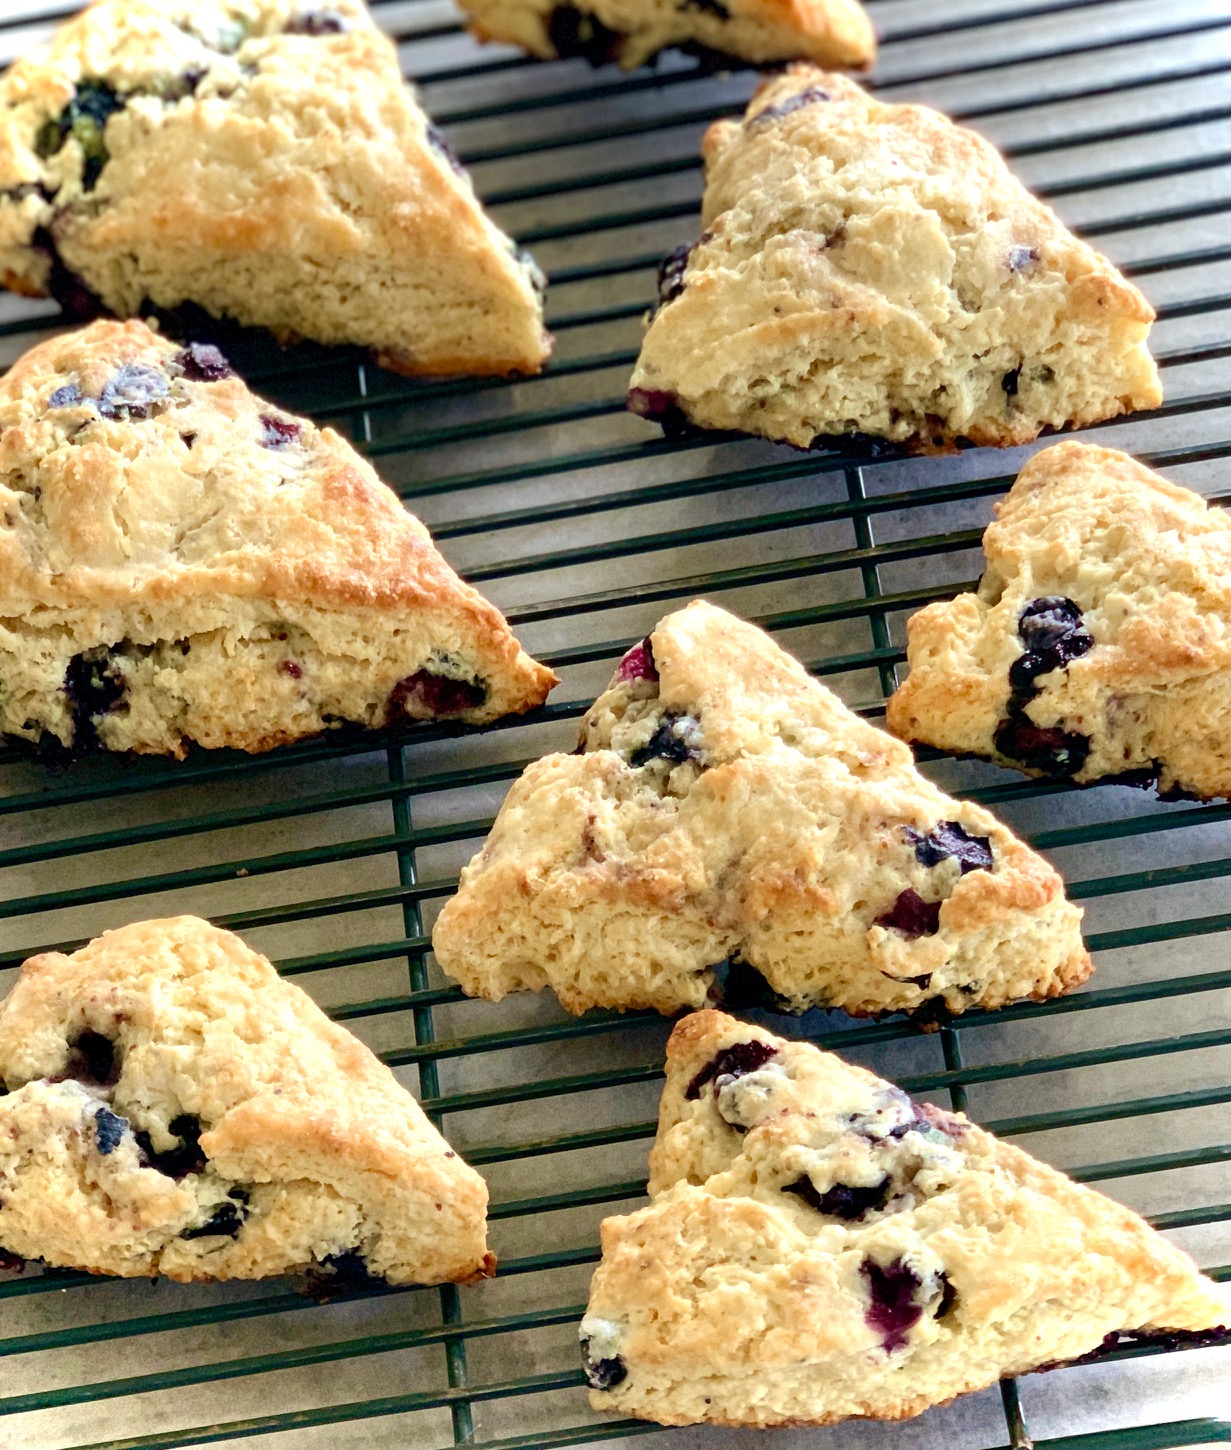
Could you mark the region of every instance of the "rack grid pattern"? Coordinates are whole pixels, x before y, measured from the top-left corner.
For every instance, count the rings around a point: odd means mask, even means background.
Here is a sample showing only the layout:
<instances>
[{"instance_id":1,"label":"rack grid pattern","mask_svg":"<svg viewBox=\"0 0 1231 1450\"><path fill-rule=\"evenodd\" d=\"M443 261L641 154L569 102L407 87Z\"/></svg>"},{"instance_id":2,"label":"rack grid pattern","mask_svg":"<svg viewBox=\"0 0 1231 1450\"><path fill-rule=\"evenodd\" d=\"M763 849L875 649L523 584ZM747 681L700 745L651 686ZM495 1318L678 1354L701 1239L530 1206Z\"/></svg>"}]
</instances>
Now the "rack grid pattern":
<instances>
[{"instance_id":1,"label":"rack grid pattern","mask_svg":"<svg viewBox=\"0 0 1231 1450\"><path fill-rule=\"evenodd\" d=\"M321 1305L289 1282L219 1286L117 1283L34 1269L0 1284L0 1446L21 1450L155 1450L256 1440L272 1447L408 1446L535 1450L650 1434L680 1450L700 1437L590 1414L574 1344L602 1216L641 1202L667 1023L638 1014L567 1019L547 996L469 1004L431 962L430 925L513 777L544 749L570 748L577 720L621 653L671 607L702 593L769 627L850 703L876 719L901 663L905 617L978 576L980 530L1029 449L920 461L833 447L804 455L753 441L664 440L622 406L658 258L697 231L699 133L711 119L740 111L756 78L709 74L677 55L629 76L472 45L447 0L383 0L374 8L498 219L548 270L556 358L538 380L408 383L349 353L242 339L232 357L256 388L349 434L429 525L451 560L506 611L528 649L559 669L564 683L542 711L475 736L427 726L400 740L322 741L254 759L197 754L183 765L92 759L54 776L0 750L0 973L40 948L74 944L125 920L191 909L241 931L385 1057L492 1188L498 1279L471 1289L375 1290ZM1122 787L1078 791L926 755L925 767L943 786L990 803L1059 864L1086 915L1099 974L1074 997L968 1017L930 1036L897 1019L868 1024L820 1012L770 1025L840 1049L920 1094L950 1103L1145 1212L1221 1279L1231 1278L1231 966L1231 805L1166 805ZM1231 12L1221 0L1027 0L869 0L884 42L875 82L882 95L936 103L994 137L1029 183L1150 291L1168 400L1158 412L1095 430L1218 501L1231 501L1231 99ZM1225 1351L1134 1351L992 1391L903 1427L848 1426L811 1437L837 1448L1125 1450L1231 1443L1231 1359ZM76 6L11 0L0 17L0 60L19 53ZM59 324L53 304L0 301L0 364Z\"/></svg>"}]
</instances>

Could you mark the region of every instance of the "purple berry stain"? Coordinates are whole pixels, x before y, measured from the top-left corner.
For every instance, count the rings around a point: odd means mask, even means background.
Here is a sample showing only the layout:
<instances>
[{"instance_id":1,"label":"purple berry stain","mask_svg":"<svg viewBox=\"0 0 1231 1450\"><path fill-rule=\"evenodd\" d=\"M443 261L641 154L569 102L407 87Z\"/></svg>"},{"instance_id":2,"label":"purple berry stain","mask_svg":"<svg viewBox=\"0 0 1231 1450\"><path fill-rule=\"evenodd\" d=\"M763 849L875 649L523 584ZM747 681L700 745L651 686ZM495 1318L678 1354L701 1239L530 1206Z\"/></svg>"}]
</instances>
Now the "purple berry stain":
<instances>
[{"instance_id":1,"label":"purple berry stain","mask_svg":"<svg viewBox=\"0 0 1231 1450\"><path fill-rule=\"evenodd\" d=\"M870 1303L865 1316L869 1325L880 1334L886 1352L891 1353L905 1345L910 1330L922 1317L924 1306L916 1300L922 1281L900 1258L884 1267L866 1259L861 1266L861 1272L869 1287Z\"/></svg>"},{"instance_id":2,"label":"purple berry stain","mask_svg":"<svg viewBox=\"0 0 1231 1450\"><path fill-rule=\"evenodd\" d=\"M390 723L395 724L402 720L417 720L461 715L483 703L487 694L485 687L477 682L452 679L424 669L402 679L394 688L389 697L388 712Z\"/></svg>"},{"instance_id":3,"label":"purple berry stain","mask_svg":"<svg viewBox=\"0 0 1231 1450\"><path fill-rule=\"evenodd\" d=\"M910 940L939 932L941 901L927 902L913 888L907 888L900 893L890 910L876 918L874 924L897 931Z\"/></svg>"},{"instance_id":4,"label":"purple berry stain","mask_svg":"<svg viewBox=\"0 0 1231 1450\"><path fill-rule=\"evenodd\" d=\"M259 420L262 430L261 445L272 451L283 451L296 442L301 432L301 425L293 419L282 418L269 414L261 414Z\"/></svg>"},{"instance_id":5,"label":"purple berry stain","mask_svg":"<svg viewBox=\"0 0 1231 1450\"><path fill-rule=\"evenodd\" d=\"M149 418L157 405L166 399L170 390L170 380L160 369L141 363L131 363L121 366L109 381L105 384L97 404L98 410L103 417L114 420L132 420Z\"/></svg>"},{"instance_id":6,"label":"purple berry stain","mask_svg":"<svg viewBox=\"0 0 1231 1450\"><path fill-rule=\"evenodd\" d=\"M777 1049L770 1043L755 1039L734 1044L721 1050L694 1076L685 1089L685 1099L694 1100L699 1099L702 1089L708 1084L723 1079L733 1080L757 1070L777 1055Z\"/></svg>"}]
</instances>

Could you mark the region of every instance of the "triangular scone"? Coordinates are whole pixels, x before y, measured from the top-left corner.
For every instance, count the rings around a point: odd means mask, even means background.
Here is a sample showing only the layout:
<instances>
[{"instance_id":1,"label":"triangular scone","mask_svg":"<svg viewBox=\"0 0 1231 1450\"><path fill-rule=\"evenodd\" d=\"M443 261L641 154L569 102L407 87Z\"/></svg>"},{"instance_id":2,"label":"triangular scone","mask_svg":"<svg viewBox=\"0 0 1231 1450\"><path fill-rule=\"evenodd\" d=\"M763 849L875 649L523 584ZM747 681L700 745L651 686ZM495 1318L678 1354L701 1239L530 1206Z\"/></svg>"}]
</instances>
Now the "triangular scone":
<instances>
[{"instance_id":1,"label":"triangular scone","mask_svg":"<svg viewBox=\"0 0 1231 1450\"><path fill-rule=\"evenodd\" d=\"M1190 1259L1123 1206L1073 1181L956 1115L912 1100L891 1084L819 1050L707 1010L683 1019L671 1036L646 1209L602 1223L602 1251L580 1333L593 1406L666 1424L819 1425L850 1418L903 1419L1010 1376L1085 1356L1122 1336L1200 1343L1231 1342L1231 1292L1202 1276Z\"/></svg>"},{"instance_id":2,"label":"triangular scone","mask_svg":"<svg viewBox=\"0 0 1231 1450\"><path fill-rule=\"evenodd\" d=\"M947 451L961 438L995 446L1029 442L1044 429L1084 424L1160 403L1162 390L1146 339L1154 313L1143 296L1016 181L990 143L929 108L879 103L848 79L799 66L761 86L742 121L712 125L702 144L706 167L702 238L664 263L660 306L649 327L631 383L629 407L647 417L756 434L806 447L821 435L876 434L920 451Z\"/></svg>"},{"instance_id":3,"label":"triangular scone","mask_svg":"<svg viewBox=\"0 0 1231 1450\"><path fill-rule=\"evenodd\" d=\"M876 36L860 0L691 0L683 5L671 0L585 0L580 6L548 0L460 0L478 38L517 44L543 59L581 57L596 65L613 62L630 69L643 64L667 47L678 46L707 58L730 57L755 65L802 59L839 67L864 68L871 65L876 53Z\"/></svg>"},{"instance_id":4,"label":"triangular scone","mask_svg":"<svg viewBox=\"0 0 1231 1450\"><path fill-rule=\"evenodd\" d=\"M16 62L0 82L0 281L24 294L54 294L76 314L98 302L121 317L194 303L211 314L294 337L369 347L389 366L413 374L537 372L551 347L542 325L542 275L484 215L467 177L402 80L395 46L375 26L360 0L100 0L55 33L49 47Z\"/></svg>"},{"instance_id":5,"label":"triangular scone","mask_svg":"<svg viewBox=\"0 0 1231 1450\"><path fill-rule=\"evenodd\" d=\"M551 986L567 1009L701 1006L716 990L714 967L728 957L751 968L790 1011L826 1004L862 1014L904 1009L935 1023L948 1013L1065 992L1093 970L1080 935L1081 912L1066 900L1060 876L983 808L945 796L916 770L909 749L858 717L760 630L703 601L663 619L647 640L629 653L583 722L581 753L548 756L531 765L509 793L482 852L473 859L435 925L434 945L439 964L471 994L498 999L511 990Z\"/></svg>"},{"instance_id":6,"label":"triangular scone","mask_svg":"<svg viewBox=\"0 0 1231 1450\"><path fill-rule=\"evenodd\" d=\"M910 675L888 704L888 725L899 736L963 754L984 756L1035 775L1148 785L1156 781L1162 796L1231 797L1231 746L1227 725L1231 702L1231 517L1119 451L1067 442L1039 452L1022 470L983 538L987 567L977 592L930 605L908 621Z\"/></svg>"},{"instance_id":7,"label":"triangular scone","mask_svg":"<svg viewBox=\"0 0 1231 1450\"><path fill-rule=\"evenodd\" d=\"M486 1247L486 1184L448 1146L386 1066L237 937L193 916L139 923L106 933L69 957L54 952L28 960L0 1012L0 1149L0 1246L13 1255L120 1276L163 1275L177 1280L255 1278L326 1266L402 1282L466 1281L489 1275L495 1260Z\"/></svg>"},{"instance_id":8,"label":"triangular scone","mask_svg":"<svg viewBox=\"0 0 1231 1450\"><path fill-rule=\"evenodd\" d=\"M0 730L56 750L97 748L183 755L187 742L259 751L348 722L373 727L444 716L478 724L541 703L556 677L522 652L500 613L454 575L421 525L342 438L255 398L213 346L176 347L138 322L101 322L33 348L0 381Z\"/></svg>"}]
</instances>

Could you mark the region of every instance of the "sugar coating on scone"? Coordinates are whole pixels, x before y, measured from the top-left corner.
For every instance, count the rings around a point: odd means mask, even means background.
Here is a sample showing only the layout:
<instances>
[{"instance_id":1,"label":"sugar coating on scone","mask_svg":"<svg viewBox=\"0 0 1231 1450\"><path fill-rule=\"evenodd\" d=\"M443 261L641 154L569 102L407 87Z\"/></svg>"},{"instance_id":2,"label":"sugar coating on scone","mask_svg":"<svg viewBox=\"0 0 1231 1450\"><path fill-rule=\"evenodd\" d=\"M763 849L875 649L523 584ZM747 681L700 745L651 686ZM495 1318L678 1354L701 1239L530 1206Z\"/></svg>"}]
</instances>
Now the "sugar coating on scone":
<instances>
[{"instance_id":1,"label":"sugar coating on scone","mask_svg":"<svg viewBox=\"0 0 1231 1450\"><path fill-rule=\"evenodd\" d=\"M679 46L708 60L729 57L754 65L806 58L829 66L863 68L871 65L876 49L875 32L860 0L693 0L685 5L672 0L586 0L580 5L549 0L462 0L478 38L517 44L541 58L583 58L595 66L615 62L628 69L644 64L668 46Z\"/></svg>"},{"instance_id":2,"label":"sugar coating on scone","mask_svg":"<svg viewBox=\"0 0 1231 1450\"><path fill-rule=\"evenodd\" d=\"M420 524L341 437L253 396L214 346L172 344L139 322L100 322L35 347L0 380L0 730L58 752L101 748L182 755L188 742L258 751L344 724L396 727L410 720L455 719L477 724L540 704L556 677L522 652L500 613L454 575Z\"/></svg>"},{"instance_id":3,"label":"sugar coating on scone","mask_svg":"<svg viewBox=\"0 0 1231 1450\"><path fill-rule=\"evenodd\" d=\"M474 1279L490 1273L494 1260L486 1249L486 1184L448 1146L386 1066L237 937L192 916L136 924L106 933L69 957L54 952L27 960L0 1017L0 1246L11 1255L121 1276L163 1275L177 1280L255 1278L304 1270L359 1269L395 1283Z\"/></svg>"},{"instance_id":4,"label":"sugar coating on scone","mask_svg":"<svg viewBox=\"0 0 1231 1450\"><path fill-rule=\"evenodd\" d=\"M18 60L0 79L0 282L22 293L57 296L73 316L101 306L122 317L194 303L214 316L271 329L280 336L368 346L389 366L410 373L536 373L550 352L542 321L542 276L484 214L465 172L402 80L395 46L377 28L360 0L99 0L55 33L49 46Z\"/></svg>"},{"instance_id":5,"label":"sugar coating on scone","mask_svg":"<svg viewBox=\"0 0 1231 1450\"><path fill-rule=\"evenodd\" d=\"M1122 452L1073 442L1044 449L1026 464L983 537L987 566L977 592L929 605L908 622L908 677L889 702L888 721L895 734L954 752L982 756L1038 776L1158 786L1162 796L1231 797L1231 751L1226 723L1231 706L1231 518L1186 488L1174 485Z\"/></svg>"},{"instance_id":6,"label":"sugar coating on scone","mask_svg":"<svg viewBox=\"0 0 1231 1450\"><path fill-rule=\"evenodd\" d=\"M1080 425L1160 403L1160 383L1146 344L1153 311L1142 295L1020 184L991 144L927 107L882 104L848 80L802 65L760 87L742 120L711 125L703 143L706 174L701 240L676 257L630 384L629 406L647 418L757 434L808 448L817 438L853 433L876 435L924 452L950 450L960 438L997 446L1029 442L1044 429Z\"/></svg>"},{"instance_id":7,"label":"sugar coating on scone","mask_svg":"<svg viewBox=\"0 0 1231 1450\"><path fill-rule=\"evenodd\" d=\"M862 1014L904 1009L934 1023L951 1013L1067 991L1093 970L1080 936L1080 911L1066 900L1059 874L981 807L949 798L917 772L909 749L858 717L761 631L714 606L699 602L667 617L625 660L584 719L580 753L550 755L531 765L508 794L483 850L471 861L434 927L434 947L440 966L470 994L498 999L512 990L550 986L570 1012L597 1006L673 1011L702 1005L718 991L714 969L726 959L734 963L725 990L750 970L756 986L792 1012L826 1004Z\"/></svg>"},{"instance_id":8,"label":"sugar coating on scone","mask_svg":"<svg viewBox=\"0 0 1231 1450\"><path fill-rule=\"evenodd\" d=\"M602 1257L579 1332L593 1407L668 1424L819 1425L854 1417L899 1420L1014 1375L1086 1356L1122 1342L1231 1343L1231 1296L1131 1211L980 1130L962 1115L915 1102L891 1084L806 1043L790 1042L716 1011L685 1017L672 1034L649 1183L650 1207L602 1224Z\"/></svg>"}]
</instances>

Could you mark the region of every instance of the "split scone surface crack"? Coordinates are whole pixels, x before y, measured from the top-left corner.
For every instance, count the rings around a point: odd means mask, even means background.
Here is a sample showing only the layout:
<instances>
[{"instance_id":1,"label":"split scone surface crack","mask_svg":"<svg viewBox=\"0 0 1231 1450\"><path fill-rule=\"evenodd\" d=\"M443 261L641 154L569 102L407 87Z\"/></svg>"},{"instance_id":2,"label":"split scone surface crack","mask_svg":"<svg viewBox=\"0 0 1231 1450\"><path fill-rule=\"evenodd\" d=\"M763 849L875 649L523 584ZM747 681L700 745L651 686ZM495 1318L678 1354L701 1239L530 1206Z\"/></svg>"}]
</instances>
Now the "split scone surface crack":
<instances>
[{"instance_id":1,"label":"split scone surface crack","mask_svg":"<svg viewBox=\"0 0 1231 1450\"><path fill-rule=\"evenodd\" d=\"M859 718L760 630L702 601L664 618L645 642L630 651L584 720L579 753L550 755L531 765L509 792L483 849L466 868L432 935L438 963L470 994L498 999L510 991L550 986L570 1012L596 1006L674 1011L702 1005L717 992L714 967L731 959L728 987L744 968L788 1011L826 1005L861 1014L904 1009L934 1023L963 1010L1056 995L1082 982L1093 968L1080 938L1080 911L1066 900L1060 876L983 808L945 796L916 770L909 749Z\"/></svg>"},{"instance_id":2,"label":"split scone surface crack","mask_svg":"<svg viewBox=\"0 0 1231 1450\"><path fill-rule=\"evenodd\" d=\"M865 68L872 64L877 44L871 21L859 0L663 0L585 0L579 5L548 0L461 0L477 38L519 45L542 59L581 57L596 66L614 62L629 70L652 60L662 50L674 45L716 64L729 57L755 65L802 59L836 67Z\"/></svg>"},{"instance_id":3,"label":"split scone surface crack","mask_svg":"<svg viewBox=\"0 0 1231 1450\"><path fill-rule=\"evenodd\" d=\"M629 407L671 429L683 423L755 434L805 447L830 435L870 434L925 452L950 450L961 438L992 446L1026 443L1046 429L1082 425L1161 402L1159 375L1146 347L1153 309L1107 260L1068 232L1055 214L1027 192L989 142L926 107L880 103L844 77L800 65L761 86L741 122L722 120L709 127L702 146L706 169L702 237L664 263L660 296L631 381Z\"/></svg>"},{"instance_id":4,"label":"split scone surface crack","mask_svg":"<svg viewBox=\"0 0 1231 1450\"><path fill-rule=\"evenodd\" d=\"M908 622L910 676L888 703L888 724L897 735L954 752L984 756L1037 776L1157 786L1164 799L1231 797L1231 745L1226 732L1231 700L1231 517L1119 451L1072 442L1043 450L1025 465L983 537L987 566L977 592L929 605Z\"/></svg>"},{"instance_id":5,"label":"split scone surface crack","mask_svg":"<svg viewBox=\"0 0 1231 1450\"><path fill-rule=\"evenodd\" d=\"M421 525L341 437L254 397L212 345L173 345L139 322L100 322L33 348L0 381L0 729L53 755L102 748L183 756L188 742L259 752L343 724L396 727L408 721L445 718L479 724L541 703L556 677L521 651L501 614L452 572Z\"/></svg>"},{"instance_id":6,"label":"split scone surface crack","mask_svg":"<svg viewBox=\"0 0 1231 1450\"><path fill-rule=\"evenodd\" d=\"M819 1425L850 1418L903 1419L999 1380L1143 1340L1177 1344L1231 1343L1231 1292L1201 1275L1192 1261L1131 1211L998 1140L957 1114L913 1101L900 1089L807 1043L790 1042L711 1010L687 1016L671 1034L656 1142L650 1155L650 1206L602 1224L602 1256L580 1330L593 1407L670 1424Z\"/></svg>"},{"instance_id":7,"label":"split scone surface crack","mask_svg":"<svg viewBox=\"0 0 1231 1450\"><path fill-rule=\"evenodd\" d=\"M0 281L26 295L55 295L75 318L106 309L120 316L190 307L290 338L363 345L398 371L423 374L538 372L551 349L542 321L542 274L486 216L463 169L402 79L395 45L377 29L362 0L99 0L0 77Z\"/></svg>"},{"instance_id":8,"label":"split scone surface crack","mask_svg":"<svg viewBox=\"0 0 1231 1450\"><path fill-rule=\"evenodd\" d=\"M69 957L54 952L27 960L0 1017L0 1246L11 1255L118 1276L162 1275L178 1280L256 1278L311 1269L386 1278L390 1283L466 1281L490 1274L495 1260L486 1247L486 1184L448 1146L386 1066L238 938L195 917L143 922L106 933Z\"/></svg>"}]
</instances>

